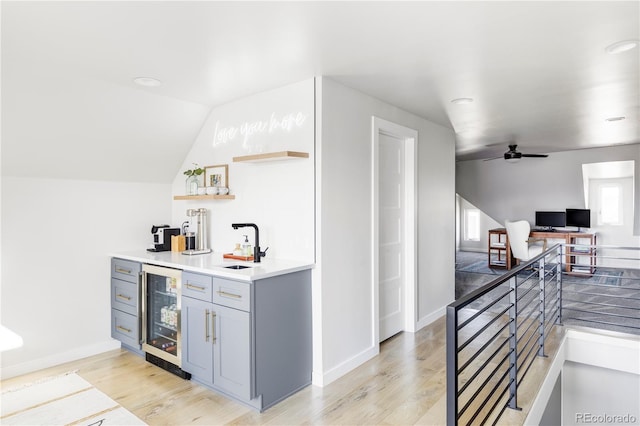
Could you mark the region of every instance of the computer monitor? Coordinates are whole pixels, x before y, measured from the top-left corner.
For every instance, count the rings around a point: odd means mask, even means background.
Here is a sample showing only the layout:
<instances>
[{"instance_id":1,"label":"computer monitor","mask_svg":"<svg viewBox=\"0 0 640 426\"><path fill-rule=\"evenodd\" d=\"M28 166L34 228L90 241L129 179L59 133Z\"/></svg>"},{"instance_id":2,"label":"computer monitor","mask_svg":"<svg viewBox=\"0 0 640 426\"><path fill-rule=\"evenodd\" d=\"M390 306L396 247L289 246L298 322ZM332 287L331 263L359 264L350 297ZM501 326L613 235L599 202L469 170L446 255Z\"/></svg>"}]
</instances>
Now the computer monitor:
<instances>
[{"instance_id":1,"label":"computer monitor","mask_svg":"<svg viewBox=\"0 0 640 426\"><path fill-rule=\"evenodd\" d=\"M591 213L589 209L574 209L566 208L566 226L572 226L580 228L590 228Z\"/></svg>"},{"instance_id":2,"label":"computer monitor","mask_svg":"<svg viewBox=\"0 0 640 426\"><path fill-rule=\"evenodd\" d=\"M540 227L551 230L555 227L564 227L566 222L566 213L563 211L535 211L535 226Z\"/></svg>"}]
</instances>

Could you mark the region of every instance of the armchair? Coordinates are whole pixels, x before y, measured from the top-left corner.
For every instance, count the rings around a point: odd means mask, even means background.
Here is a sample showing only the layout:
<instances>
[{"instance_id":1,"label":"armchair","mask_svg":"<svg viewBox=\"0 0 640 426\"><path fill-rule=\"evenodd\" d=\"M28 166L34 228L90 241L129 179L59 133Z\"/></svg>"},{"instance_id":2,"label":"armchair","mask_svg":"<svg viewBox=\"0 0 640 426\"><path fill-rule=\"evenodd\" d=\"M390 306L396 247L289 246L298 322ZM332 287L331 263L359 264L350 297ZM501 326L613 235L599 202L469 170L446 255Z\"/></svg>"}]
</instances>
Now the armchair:
<instances>
[{"instance_id":1,"label":"armchair","mask_svg":"<svg viewBox=\"0 0 640 426\"><path fill-rule=\"evenodd\" d=\"M534 238L529 238L530 230L530 223L524 220L518 221L505 221L505 226L507 235L513 256L519 261L527 261L545 251L547 247L546 239Z\"/></svg>"}]
</instances>

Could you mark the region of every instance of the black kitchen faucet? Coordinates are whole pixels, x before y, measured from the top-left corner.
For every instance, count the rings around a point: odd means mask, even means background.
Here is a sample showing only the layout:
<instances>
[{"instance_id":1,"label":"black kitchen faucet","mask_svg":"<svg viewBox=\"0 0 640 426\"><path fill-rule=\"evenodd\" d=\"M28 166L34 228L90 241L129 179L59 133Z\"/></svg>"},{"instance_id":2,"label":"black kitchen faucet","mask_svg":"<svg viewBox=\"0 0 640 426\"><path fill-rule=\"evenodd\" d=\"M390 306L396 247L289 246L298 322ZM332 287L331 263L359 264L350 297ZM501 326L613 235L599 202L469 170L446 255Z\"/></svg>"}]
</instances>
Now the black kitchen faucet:
<instances>
[{"instance_id":1,"label":"black kitchen faucet","mask_svg":"<svg viewBox=\"0 0 640 426\"><path fill-rule=\"evenodd\" d=\"M233 223L232 226L233 229L237 229L245 227L253 227L255 231L255 235L254 258L254 263L259 263L261 258L266 256L267 247L264 252L260 251L259 240L259 230L257 225L253 223Z\"/></svg>"}]
</instances>

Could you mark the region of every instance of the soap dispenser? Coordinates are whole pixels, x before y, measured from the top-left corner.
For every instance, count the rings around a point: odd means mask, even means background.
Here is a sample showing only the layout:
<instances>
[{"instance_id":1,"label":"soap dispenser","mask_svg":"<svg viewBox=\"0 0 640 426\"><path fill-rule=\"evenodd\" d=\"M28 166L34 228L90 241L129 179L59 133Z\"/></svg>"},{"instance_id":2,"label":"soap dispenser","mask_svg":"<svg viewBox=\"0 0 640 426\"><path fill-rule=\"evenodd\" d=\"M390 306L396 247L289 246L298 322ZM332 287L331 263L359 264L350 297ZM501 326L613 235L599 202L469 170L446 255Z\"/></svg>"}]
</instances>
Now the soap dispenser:
<instances>
[{"instance_id":1,"label":"soap dispenser","mask_svg":"<svg viewBox=\"0 0 640 426\"><path fill-rule=\"evenodd\" d=\"M244 235L245 239L245 240L242 245L242 249L243 253L244 256L249 257L252 255L252 251L251 246L248 240L248 235Z\"/></svg>"}]
</instances>

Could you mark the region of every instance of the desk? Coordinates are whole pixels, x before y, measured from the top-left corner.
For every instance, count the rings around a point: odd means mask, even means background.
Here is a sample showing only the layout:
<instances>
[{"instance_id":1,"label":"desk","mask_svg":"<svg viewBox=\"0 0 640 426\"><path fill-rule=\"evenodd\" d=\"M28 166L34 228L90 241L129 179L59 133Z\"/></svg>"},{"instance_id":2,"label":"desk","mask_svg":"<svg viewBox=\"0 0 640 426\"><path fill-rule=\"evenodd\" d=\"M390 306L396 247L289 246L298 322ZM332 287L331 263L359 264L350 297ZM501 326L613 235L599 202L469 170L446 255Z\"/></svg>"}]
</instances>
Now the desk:
<instances>
[{"instance_id":1,"label":"desk","mask_svg":"<svg viewBox=\"0 0 640 426\"><path fill-rule=\"evenodd\" d=\"M571 232L557 231L553 232L547 231L531 231L529 236L532 238L561 240L566 244L565 257L565 272L574 275L590 275L595 272L596 262L596 249L593 247L596 243L596 234L576 232ZM509 271L516 262L511 252L509 240L505 228L496 228L488 231L488 266L491 268L505 268ZM580 258L588 260L584 264L577 262ZM582 248L574 246L576 244L585 244ZM547 243L548 248L554 244ZM496 258L491 258L493 254Z\"/></svg>"}]
</instances>

